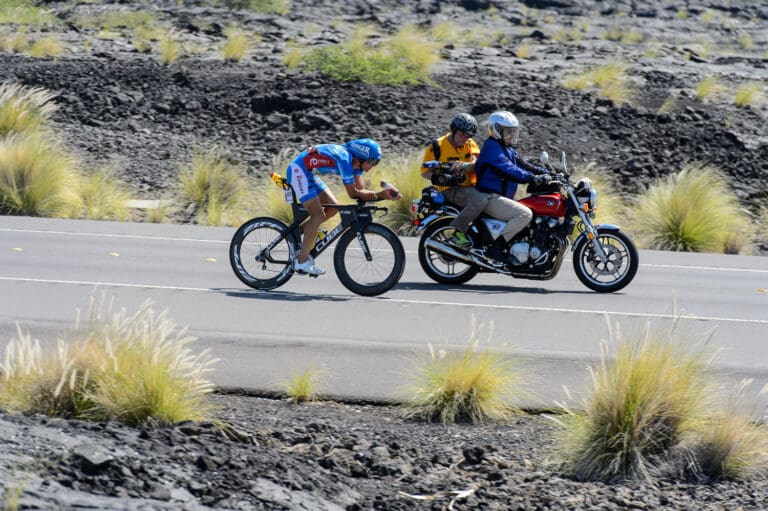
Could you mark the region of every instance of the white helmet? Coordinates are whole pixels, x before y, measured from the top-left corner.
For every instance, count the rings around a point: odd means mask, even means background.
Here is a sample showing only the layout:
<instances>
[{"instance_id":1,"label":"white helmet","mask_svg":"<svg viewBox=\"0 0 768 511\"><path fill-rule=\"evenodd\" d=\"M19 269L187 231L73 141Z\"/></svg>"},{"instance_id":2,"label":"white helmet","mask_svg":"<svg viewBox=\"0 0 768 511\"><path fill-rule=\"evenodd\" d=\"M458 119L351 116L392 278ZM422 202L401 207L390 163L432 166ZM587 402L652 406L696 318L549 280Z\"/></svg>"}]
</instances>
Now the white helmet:
<instances>
[{"instance_id":1,"label":"white helmet","mask_svg":"<svg viewBox=\"0 0 768 511\"><path fill-rule=\"evenodd\" d=\"M488 123L488 132L490 137L498 140L503 141L503 135L502 137L503 128L515 128L513 141L517 143L519 128L519 123L515 115L507 111L498 111L493 113L489 116Z\"/></svg>"}]
</instances>

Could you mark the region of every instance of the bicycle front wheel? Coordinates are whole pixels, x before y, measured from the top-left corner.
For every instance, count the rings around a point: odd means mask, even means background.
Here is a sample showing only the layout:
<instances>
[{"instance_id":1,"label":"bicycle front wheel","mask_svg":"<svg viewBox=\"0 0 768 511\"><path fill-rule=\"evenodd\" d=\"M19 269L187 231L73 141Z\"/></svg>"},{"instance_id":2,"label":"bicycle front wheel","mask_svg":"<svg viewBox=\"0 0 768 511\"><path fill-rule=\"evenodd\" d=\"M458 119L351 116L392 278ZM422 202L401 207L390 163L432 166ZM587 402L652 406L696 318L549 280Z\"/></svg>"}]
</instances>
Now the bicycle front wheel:
<instances>
[{"instance_id":1,"label":"bicycle front wheel","mask_svg":"<svg viewBox=\"0 0 768 511\"><path fill-rule=\"evenodd\" d=\"M400 279L405 267L405 252L401 242L396 234L389 228L379 224L374 223L366 225L360 233L352 230L345 233L338 242L334 254L334 267L340 281L346 288L355 293L364 296L375 296L390 290Z\"/></svg>"},{"instance_id":2,"label":"bicycle front wheel","mask_svg":"<svg viewBox=\"0 0 768 511\"><path fill-rule=\"evenodd\" d=\"M298 245L294 236L290 234L278 242L275 241L287 230L286 225L275 219L267 217L258 217L250 220L243 224L236 232L231 241L229 251L230 264L237 277L245 284L255 289L268 290L276 288L286 283L293 276L292 262L296 255Z\"/></svg>"}]
</instances>

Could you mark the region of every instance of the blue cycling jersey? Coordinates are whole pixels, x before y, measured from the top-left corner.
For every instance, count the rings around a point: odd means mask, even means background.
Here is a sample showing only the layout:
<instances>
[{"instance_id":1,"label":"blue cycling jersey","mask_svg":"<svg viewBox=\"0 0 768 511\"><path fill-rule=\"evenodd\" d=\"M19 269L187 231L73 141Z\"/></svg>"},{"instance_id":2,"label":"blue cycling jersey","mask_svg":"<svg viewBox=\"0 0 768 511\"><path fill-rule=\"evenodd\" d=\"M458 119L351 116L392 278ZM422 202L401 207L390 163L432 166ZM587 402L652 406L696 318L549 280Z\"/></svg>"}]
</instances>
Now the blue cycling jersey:
<instances>
[{"instance_id":1,"label":"blue cycling jersey","mask_svg":"<svg viewBox=\"0 0 768 511\"><path fill-rule=\"evenodd\" d=\"M348 151L342 145L334 144L321 144L301 153L291 162L297 164L306 171L323 175L330 174L335 174L341 176L343 184L350 184L354 183L354 176L363 174L362 169L353 169L352 164L352 157Z\"/></svg>"},{"instance_id":2,"label":"blue cycling jersey","mask_svg":"<svg viewBox=\"0 0 768 511\"><path fill-rule=\"evenodd\" d=\"M316 197L320 191L327 189L326 185L319 179L318 175L336 174L340 176L343 184L347 185L355 183L355 176L363 174L363 170L352 168L352 156L344 146L336 144L321 144L302 152L291 162L286 170L286 176L287 180L295 190L298 200L302 202Z\"/></svg>"}]
</instances>

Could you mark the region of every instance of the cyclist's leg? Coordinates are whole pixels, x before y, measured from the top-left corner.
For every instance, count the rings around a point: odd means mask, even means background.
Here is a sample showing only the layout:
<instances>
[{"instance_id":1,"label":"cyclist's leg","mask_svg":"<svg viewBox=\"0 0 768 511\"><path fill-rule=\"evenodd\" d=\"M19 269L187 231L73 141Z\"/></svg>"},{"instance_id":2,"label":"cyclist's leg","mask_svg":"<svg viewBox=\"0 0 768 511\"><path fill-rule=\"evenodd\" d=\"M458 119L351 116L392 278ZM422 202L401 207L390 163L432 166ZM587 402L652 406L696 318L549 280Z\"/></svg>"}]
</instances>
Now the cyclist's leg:
<instances>
[{"instance_id":1,"label":"cyclist's leg","mask_svg":"<svg viewBox=\"0 0 768 511\"><path fill-rule=\"evenodd\" d=\"M333 193L325 184L321 182L323 187L323 188L319 190L318 195L322 204L337 204L338 201ZM338 213L338 209L329 207L324 208L324 212L323 223L329 219Z\"/></svg>"},{"instance_id":2,"label":"cyclist's leg","mask_svg":"<svg viewBox=\"0 0 768 511\"><path fill-rule=\"evenodd\" d=\"M291 163L287 169L287 180L293 188L297 199L307 211L310 217L302 224L303 234L302 247L297 258L298 263L303 263L308 260L313 241L321 223L324 221L324 214L319 196L318 181L323 186L325 185L312 173L295 163Z\"/></svg>"}]
</instances>

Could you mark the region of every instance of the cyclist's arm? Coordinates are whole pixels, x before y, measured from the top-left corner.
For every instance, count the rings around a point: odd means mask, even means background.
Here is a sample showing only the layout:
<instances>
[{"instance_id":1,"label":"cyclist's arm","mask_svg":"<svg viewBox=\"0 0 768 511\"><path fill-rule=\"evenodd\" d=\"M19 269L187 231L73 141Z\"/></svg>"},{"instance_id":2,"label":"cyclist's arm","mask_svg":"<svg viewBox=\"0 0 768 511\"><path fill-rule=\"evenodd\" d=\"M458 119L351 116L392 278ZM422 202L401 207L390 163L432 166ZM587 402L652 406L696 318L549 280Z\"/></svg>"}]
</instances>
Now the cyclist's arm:
<instances>
[{"instance_id":1,"label":"cyclist's arm","mask_svg":"<svg viewBox=\"0 0 768 511\"><path fill-rule=\"evenodd\" d=\"M355 175L353 183L344 185L349 197L353 199L370 200L381 198L381 193L366 188L364 180L361 175Z\"/></svg>"}]
</instances>

